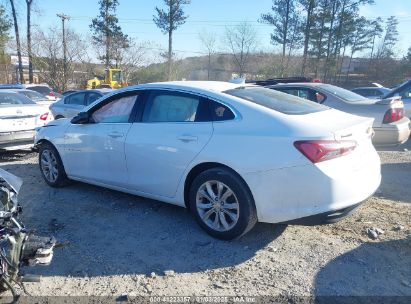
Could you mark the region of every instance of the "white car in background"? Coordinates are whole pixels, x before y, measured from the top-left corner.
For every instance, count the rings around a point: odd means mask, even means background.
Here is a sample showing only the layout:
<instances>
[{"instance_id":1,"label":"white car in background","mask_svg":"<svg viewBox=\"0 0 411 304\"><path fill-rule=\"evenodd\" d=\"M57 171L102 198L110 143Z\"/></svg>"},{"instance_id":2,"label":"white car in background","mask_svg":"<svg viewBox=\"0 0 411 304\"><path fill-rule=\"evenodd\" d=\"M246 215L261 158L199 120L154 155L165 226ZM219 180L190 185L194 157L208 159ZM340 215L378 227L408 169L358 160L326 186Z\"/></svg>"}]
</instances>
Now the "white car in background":
<instances>
[{"instance_id":1,"label":"white car in background","mask_svg":"<svg viewBox=\"0 0 411 304\"><path fill-rule=\"evenodd\" d=\"M77 180L186 207L190 209L200 226L212 236L223 239L231 239L241 236L251 229L256 222L281 223L318 224L334 222L346 215L375 192L380 183L380 160L371 142L373 119L348 114L286 94L265 88L221 82L171 82L140 85L115 91L89 106L71 120L65 119L55 120L36 133L35 144L39 151L39 166L46 183L54 187L63 186L67 179Z\"/></svg>"},{"instance_id":2,"label":"white car in background","mask_svg":"<svg viewBox=\"0 0 411 304\"><path fill-rule=\"evenodd\" d=\"M52 120L52 116L48 109L48 106L40 105L37 104L23 95L10 91L0 90L0 150L4 150L26 148L32 147L36 128L40 127Z\"/></svg>"}]
</instances>

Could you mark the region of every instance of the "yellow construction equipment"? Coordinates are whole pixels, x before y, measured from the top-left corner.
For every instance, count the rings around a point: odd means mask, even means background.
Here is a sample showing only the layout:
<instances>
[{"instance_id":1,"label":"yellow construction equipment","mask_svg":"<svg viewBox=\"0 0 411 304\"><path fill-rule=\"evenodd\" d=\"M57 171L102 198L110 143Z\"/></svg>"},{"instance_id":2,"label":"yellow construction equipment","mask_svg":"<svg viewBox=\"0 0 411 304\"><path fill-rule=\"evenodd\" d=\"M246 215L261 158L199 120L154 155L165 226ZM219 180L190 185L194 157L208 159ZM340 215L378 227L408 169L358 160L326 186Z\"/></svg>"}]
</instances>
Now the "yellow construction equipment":
<instances>
[{"instance_id":1,"label":"yellow construction equipment","mask_svg":"<svg viewBox=\"0 0 411 304\"><path fill-rule=\"evenodd\" d=\"M106 69L105 78L97 76L93 79L87 81L87 89L108 88L116 89L128 86L128 85L123 79L123 74L121 69Z\"/></svg>"}]
</instances>

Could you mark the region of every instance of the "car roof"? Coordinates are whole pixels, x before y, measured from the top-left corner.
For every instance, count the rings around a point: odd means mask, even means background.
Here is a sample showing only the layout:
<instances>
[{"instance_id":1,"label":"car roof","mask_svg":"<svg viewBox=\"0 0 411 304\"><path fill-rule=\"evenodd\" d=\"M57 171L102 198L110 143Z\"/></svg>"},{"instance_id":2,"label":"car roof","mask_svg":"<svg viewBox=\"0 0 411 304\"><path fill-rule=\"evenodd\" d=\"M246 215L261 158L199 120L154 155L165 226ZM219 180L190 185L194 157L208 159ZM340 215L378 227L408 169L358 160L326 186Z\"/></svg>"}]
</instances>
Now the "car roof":
<instances>
[{"instance_id":1,"label":"car roof","mask_svg":"<svg viewBox=\"0 0 411 304\"><path fill-rule=\"evenodd\" d=\"M367 89L371 89L382 90L390 90L389 88L381 87L377 87L372 86L368 87L358 87L351 90Z\"/></svg>"},{"instance_id":2,"label":"car roof","mask_svg":"<svg viewBox=\"0 0 411 304\"><path fill-rule=\"evenodd\" d=\"M274 85L267 86L270 87L279 87L294 86L292 87L299 86L303 86L316 87L324 84L325 83L313 82L302 82L298 83L282 83Z\"/></svg>"},{"instance_id":3,"label":"car roof","mask_svg":"<svg viewBox=\"0 0 411 304\"><path fill-rule=\"evenodd\" d=\"M221 92L232 89L237 88L240 86L251 86L249 85L241 85L227 82L215 81L172 81L168 82L160 82L144 84L137 85L124 88L122 91L137 89L161 88L172 89L197 89L216 92Z\"/></svg>"}]
</instances>

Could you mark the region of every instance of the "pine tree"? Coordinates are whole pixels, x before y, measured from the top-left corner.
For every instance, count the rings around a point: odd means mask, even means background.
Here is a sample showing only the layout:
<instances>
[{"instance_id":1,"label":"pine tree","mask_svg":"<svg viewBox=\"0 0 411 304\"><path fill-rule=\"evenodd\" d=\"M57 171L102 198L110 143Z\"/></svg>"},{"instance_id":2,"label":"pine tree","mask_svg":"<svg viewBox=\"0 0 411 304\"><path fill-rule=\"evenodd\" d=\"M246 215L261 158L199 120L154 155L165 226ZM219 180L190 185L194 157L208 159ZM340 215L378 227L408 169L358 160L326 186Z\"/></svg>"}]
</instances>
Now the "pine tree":
<instances>
[{"instance_id":1,"label":"pine tree","mask_svg":"<svg viewBox=\"0 0 411 304\"><path fill-rule=\"evenodd\" d=\"M172 56L173 58L172 38L173 32L179 27L184 24L188 16L184 13L183 9L183 5L190 4L191 0L163 0L166 7L165 9L155 8L157 15L153 15L153 21L157 26L164 34L168 34L168 57L167 55L168 63L168 79L171 80L172 68Z\"/></svg>"},{"instance_id":2,"label":"pine tree","mask_svg":"<svg viewBox=\"0 0 411 304\"><path fill-rule=\"evenodd\" d=\"M90 27L93 34L93 39L97 46L104 48L104 55L101 55L99 59L104 62L107 70L112 64L114 59L118 65L119 58L116 58L118 53L118 49L125 49L129 47L129 39L127 35L123 34L121 28L118 24L118 19L116 15L116 9L119 4L119 0L99 0L100 12L98 16L92 20Z\"/></svg>"}]
</instances>

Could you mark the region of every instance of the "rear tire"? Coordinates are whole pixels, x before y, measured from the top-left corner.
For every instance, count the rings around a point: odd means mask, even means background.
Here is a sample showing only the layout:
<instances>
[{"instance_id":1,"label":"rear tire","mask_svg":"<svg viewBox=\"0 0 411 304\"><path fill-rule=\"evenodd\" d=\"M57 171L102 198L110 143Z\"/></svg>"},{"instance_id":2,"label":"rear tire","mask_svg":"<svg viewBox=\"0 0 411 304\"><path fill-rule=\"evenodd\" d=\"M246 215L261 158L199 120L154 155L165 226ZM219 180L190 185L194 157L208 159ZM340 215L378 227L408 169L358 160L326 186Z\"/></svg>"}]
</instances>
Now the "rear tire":
<instances>
[{"instance_id":1,"label":"rear tire","mask_svg":"<svg viewBox=\"0 0 411 304\"><path fill-rule=\"evenodd\" d=\"M59 154L55 147L49 143L42 143L39 149L39 164L40 170L44 179L46 183L52 187L61 187L67 184L68 180L64 167Z\"/></svg>"},{"instance_id":2,"label":"rear tire","mask_svg":"<svg viewBox=\"0 0 411 304\"><path fill-rule=\"evenodd\" d=\"M216 238L224 240L229 240L240 237L253 228L257 221L257 215L254 200L246 183L235 173L225 168L214 168L205 171L198 175L194 180L190 188L189 199L190 209L199 225L209 234Z\"/></svg>"}]
</instances>

